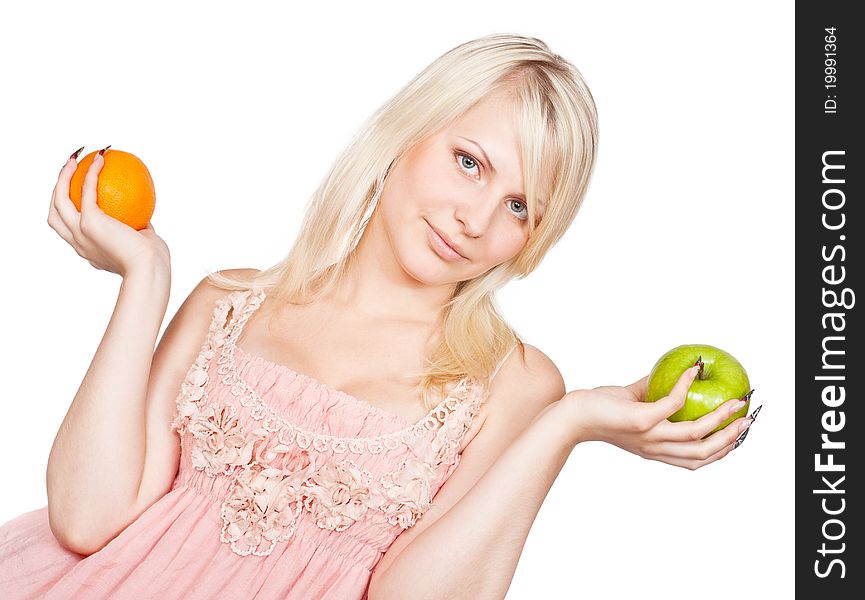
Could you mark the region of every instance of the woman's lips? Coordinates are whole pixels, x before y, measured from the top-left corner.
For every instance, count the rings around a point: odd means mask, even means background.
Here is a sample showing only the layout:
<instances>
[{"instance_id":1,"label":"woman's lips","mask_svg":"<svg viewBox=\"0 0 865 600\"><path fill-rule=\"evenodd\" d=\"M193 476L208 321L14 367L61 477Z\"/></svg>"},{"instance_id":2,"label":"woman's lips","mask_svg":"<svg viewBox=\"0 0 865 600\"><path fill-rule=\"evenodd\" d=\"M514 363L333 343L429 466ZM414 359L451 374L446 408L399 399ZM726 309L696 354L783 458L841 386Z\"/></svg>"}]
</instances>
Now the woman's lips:
<instances>
[{"instance_id":1,"label":"woman's lips","mask_svg":"<svg viewBox=\"0 0 865 600\"><path fill-rule=\"evenodd\" d=\"M433 250L443 259L453 262L463 262L469 260L459 253L446 242L441 235L439 235L433 227L427 221L428 229L428 239Z\"/></svg>"}]
</instances>

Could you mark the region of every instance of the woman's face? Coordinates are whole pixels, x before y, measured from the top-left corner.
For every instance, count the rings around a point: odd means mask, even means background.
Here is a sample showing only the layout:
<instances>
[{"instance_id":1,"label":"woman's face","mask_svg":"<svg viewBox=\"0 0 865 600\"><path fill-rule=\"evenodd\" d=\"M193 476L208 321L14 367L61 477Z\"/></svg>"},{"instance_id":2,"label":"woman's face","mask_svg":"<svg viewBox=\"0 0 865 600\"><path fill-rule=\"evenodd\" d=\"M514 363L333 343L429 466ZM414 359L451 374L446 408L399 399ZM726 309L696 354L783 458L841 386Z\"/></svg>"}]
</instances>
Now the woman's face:
<instances>
[{"instance_id":1,"label":"woman's face","mask_svg":"<svg viewBox=\"0 0 865 600\"><path fill-rule=\"evenodd\" d=\"M397 261L404 271L418 281L430 285L450 284L471 279L514 257L525 246L529 230L517 134L512 121L512 101L500 93L488 96L450 126L411 148L393 168L387 179L374 217L368 226L383 234Z\"/></svg>"}]
</instances>

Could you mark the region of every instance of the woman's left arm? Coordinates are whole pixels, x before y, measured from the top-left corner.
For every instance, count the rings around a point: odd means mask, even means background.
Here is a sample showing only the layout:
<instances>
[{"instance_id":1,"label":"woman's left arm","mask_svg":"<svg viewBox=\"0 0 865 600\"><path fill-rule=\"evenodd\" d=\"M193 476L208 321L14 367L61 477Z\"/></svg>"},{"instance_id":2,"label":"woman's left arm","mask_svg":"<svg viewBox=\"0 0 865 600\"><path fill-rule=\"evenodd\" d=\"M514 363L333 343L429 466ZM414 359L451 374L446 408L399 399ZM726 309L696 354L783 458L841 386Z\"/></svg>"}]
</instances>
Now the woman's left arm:
<instances>
[{"instance_id":1,"label":"woman's left arm","mask_svg":"<svg viewBox=\"0 0 865 600\"><path fill-rule=\"evenodd\" d=\"M531 526L549 490L576 443L566 420L562 418L562 399L547 406L513 442L478 481L459 501L408 545L370 590L369 600L399 599L409 597L419 600L472 598L480 600L505 597Z\"/></svg>"},{"instance_id":2,"label":"woman's left arm","mask_svg":"<svg viewBox=\"0 0 865 600\"><path fill-rule=\"evenodd\" d=\"M611 386L573 392L550 404L523 430L465 495L407 546L370 590L370 600L389 600L409 596L416 599L461 598L500 599L505 597L532 524L549 490L577 443L591 439L607 441L641 456L693 469L722 458L731 448L739 432L750 423L750 419L739 419L720 431L708 435L739 408L734 398L695 422L671 423L666 418L681 407L693 376L688 370L684 373L670 395L654 403L639 402L644 391L646 378L624 388Z\"/></svg>"}]
</instances>

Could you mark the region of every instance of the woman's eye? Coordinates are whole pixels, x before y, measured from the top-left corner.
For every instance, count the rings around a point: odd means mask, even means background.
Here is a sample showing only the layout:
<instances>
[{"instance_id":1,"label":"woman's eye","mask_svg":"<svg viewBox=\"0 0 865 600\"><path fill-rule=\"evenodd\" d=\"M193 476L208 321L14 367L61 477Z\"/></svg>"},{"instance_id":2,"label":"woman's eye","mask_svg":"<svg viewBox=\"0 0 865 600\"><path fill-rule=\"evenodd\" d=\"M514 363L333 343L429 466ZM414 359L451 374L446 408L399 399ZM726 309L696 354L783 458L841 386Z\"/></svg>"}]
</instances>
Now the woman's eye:
<instances>
[{"instance_id":1,"label":"woman's eye","mask_svg":"<svg viewBox=\"0 0 865 600\"><path fill-rule=\"evenodd\" d=\"M478 163L474 158L469 155L459 152L455 154L461 167L465 170L470 170L478 167Z\"/></svg>"},{"instance_id":2,"label":"woman's eye","mask_svg":"<svg viewBox=\"0 0 865 600\"><path fill-rule=\"evenodd\" d=\"M516 216L522 220L524 220L528 218L527 206L523 201L517 200L512 199L508 201L509 206Z\"/></svg>"}]
</instances>

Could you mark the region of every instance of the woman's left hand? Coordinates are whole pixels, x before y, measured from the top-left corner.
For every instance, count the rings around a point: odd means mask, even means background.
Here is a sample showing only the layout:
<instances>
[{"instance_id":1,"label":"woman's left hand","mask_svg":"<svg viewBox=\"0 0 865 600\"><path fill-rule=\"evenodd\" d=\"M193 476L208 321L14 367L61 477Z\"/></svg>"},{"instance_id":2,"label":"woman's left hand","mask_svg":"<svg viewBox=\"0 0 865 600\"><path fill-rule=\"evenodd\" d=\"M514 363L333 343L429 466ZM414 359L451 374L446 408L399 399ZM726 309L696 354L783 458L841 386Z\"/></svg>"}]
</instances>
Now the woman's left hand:
<instances>
[{"instance_id":1,"label":"woman's left hand","mask_svg":"<svg viewBox=\"0 0 865 600\"><path fill-rule=\"evenodd\" d=\"M659 461L693 470L719 460L732 450L738 436L746 430L753 419L746 417L736 419L723 429L711 433L742 406L739 399L731 399L695 421L672 422L666 419L684 405L686 395L696 371L692 368L683 373L669 395L654 402L645 402L648 376L625 387L608 386L570 392L562 399L569 408L576 442L594 440L605 441L644 458Z\"/></svg>"}]
</instances>

